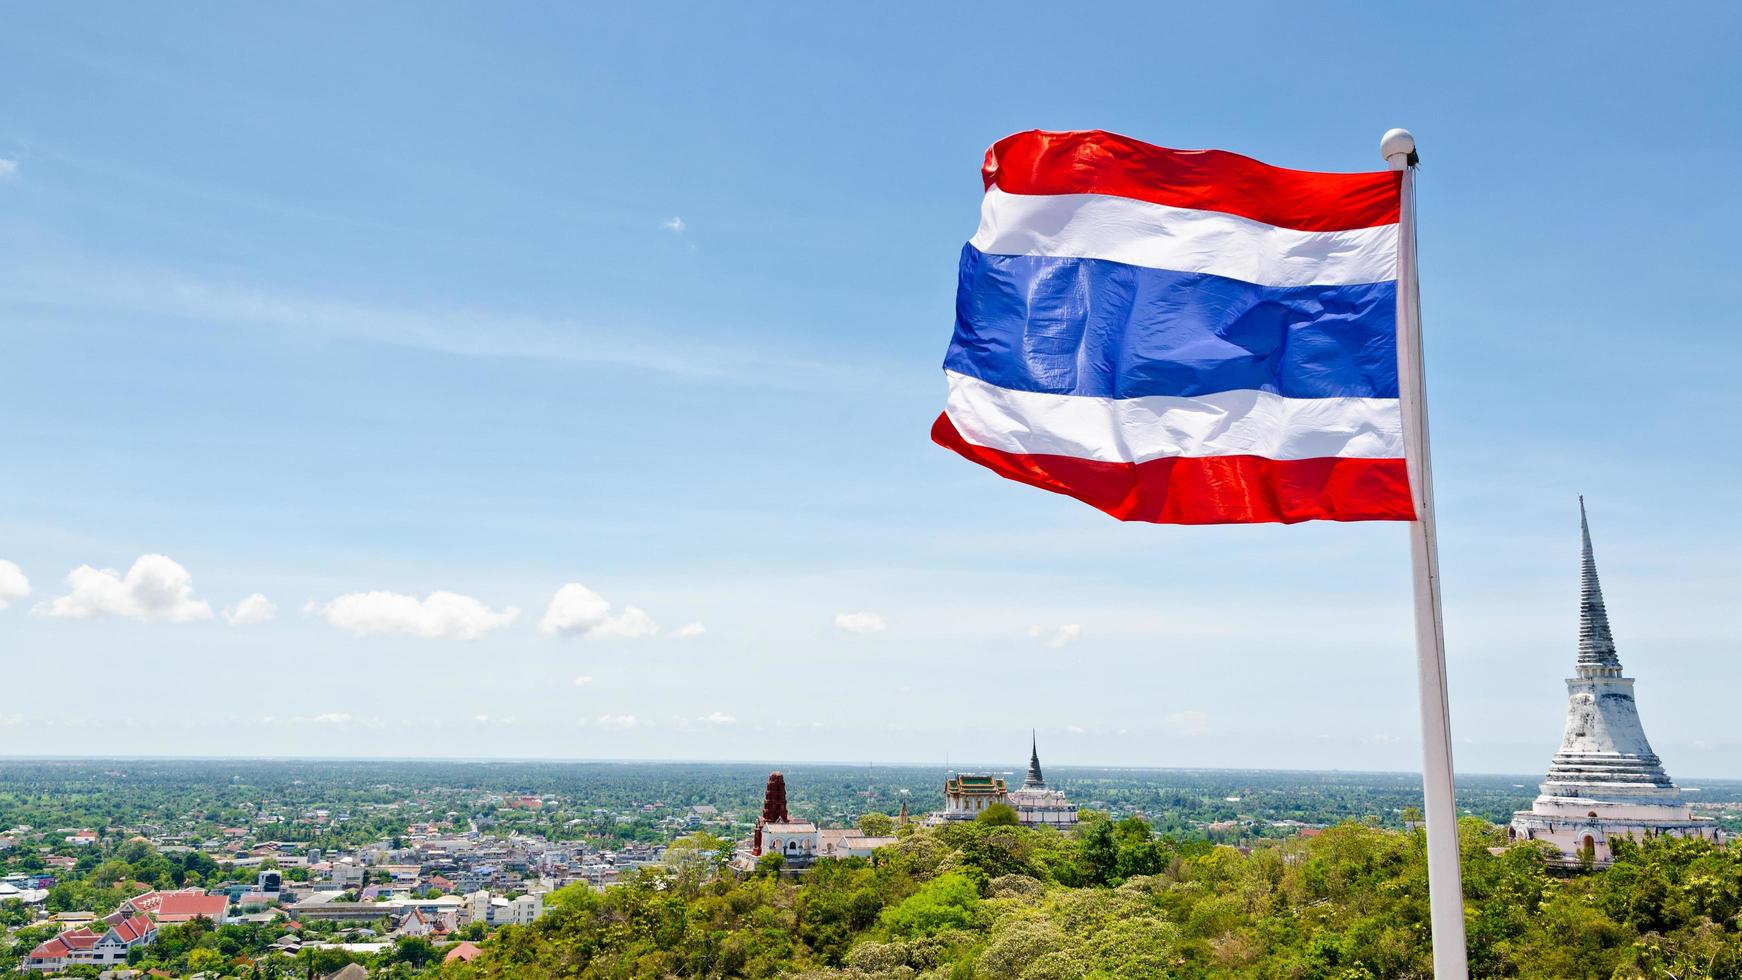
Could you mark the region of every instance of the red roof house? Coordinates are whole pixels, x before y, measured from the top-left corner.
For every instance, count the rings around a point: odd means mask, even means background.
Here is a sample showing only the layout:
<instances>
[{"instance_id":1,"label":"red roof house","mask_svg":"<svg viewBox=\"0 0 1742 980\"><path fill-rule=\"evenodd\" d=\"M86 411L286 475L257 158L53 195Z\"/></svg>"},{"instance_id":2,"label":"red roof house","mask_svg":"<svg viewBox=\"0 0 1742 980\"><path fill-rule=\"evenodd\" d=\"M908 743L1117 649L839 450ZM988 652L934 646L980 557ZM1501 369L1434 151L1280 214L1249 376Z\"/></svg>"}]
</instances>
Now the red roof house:
<instances>
[{"instance_id":1,"label":"red roof house","mask_svg":"<svg viewBox=\"0 0 1742 980\"><path fill-rule=\"evenodd\" d=\"M135 915L112 924L103 934L84 927L66 931L39 945L28 954L20 967L27 971L57 972L76 964L108 966L126 963L128 950L136 946L147 945L155 939L156 927L147 916Z\"/></svg>"},{"instance_id":2,"label":"red roof house","mask_svg":"<svg viewBox=\"0 0 1742 980\"><path fill-rule=\"evenodd\" d=\"M183 923L202 917L221 922L228 908L228 898L224 895L208 895L202 889L189 888L170 892L151 891L124 901L121 906L122 911L148 915L161 924Z\"/></svg>"},{"instance_id":3,"label":"red roof house","mask_svg":"<svg viewBox=\"0 0 1742 980\"><path fill-rule=\"evenodd\" d=\"M155 914L156 921L161 924L188 922L198 918L207 918L215 923L223 921L229 903L227 895L212 895L196 892L182 891L164 894Z\"/></svg>"},{"instance_id":4,"label":"red roof house","mask_svg":"<svg viewBox=\"0 0 1742 980\"><path fill-rule=\"evenodd\" d=\"M444 957L443 963L462 962L469 962L477 958L482 952L480 948L469 940L458 944L449 950Z\"/></svg>"}]
</instances>

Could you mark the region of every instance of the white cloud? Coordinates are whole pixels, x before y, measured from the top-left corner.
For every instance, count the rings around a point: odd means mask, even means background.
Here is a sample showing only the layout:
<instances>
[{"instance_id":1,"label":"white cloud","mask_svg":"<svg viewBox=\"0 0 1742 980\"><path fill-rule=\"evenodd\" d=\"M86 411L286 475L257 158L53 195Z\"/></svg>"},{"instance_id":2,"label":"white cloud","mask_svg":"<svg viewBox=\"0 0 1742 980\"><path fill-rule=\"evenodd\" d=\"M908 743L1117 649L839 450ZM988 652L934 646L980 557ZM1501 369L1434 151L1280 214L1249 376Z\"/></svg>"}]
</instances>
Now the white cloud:
<instances>
[{"instance_id":1,"label":"white cloud","mask_svg":"<svg viewBox=\"0 0 1742 980\"><path fill-rule=\"evenodd\" d=\"M672 639L688 639L704 635L705 629L701 622L692 622L679 627L670 634Z\"/></svg>"},{"instance_id":2,"label":"white cloud","mask_svg":"<svg viewBox=\"0 0 1742 980\"><path fill-rule=\"evenodd\" d=\"M552 598L539 625L540 631L548 635L583 635L598 627L609 617L610 605L608 601L583 585L571 583L563 585Z\"/></svg>"},{"instance_id":3,"label":"white cloud","mask_svg":"<svg viewBox=\"0 0 1742 980\"><path fill-rule=\"evenodd\" d=\"M182 622L214 618L207 601L192 598L191 574L177 562L161 554L147 554L138 558L124 576L112 569L96 569L87 565L76 568L66 578L72 590L67 594L37 605L33 611L40 615L68 618L85 618L104 615L147 621Z\"/></svg>"},{"instance_id":4,"label":"white cloud","mask_svg":"<svg viewBox=\"0 0 1742 980\"><path fill-rule=\"evenodd\" d=\"M321 609L328 623L361 636L371 634L406 635L431 639L469 640L513 622L520 610L509 606L497 612L475 598L439 590L420 600L414 596L380 591L340 595Z\"/></svg>"},{"instance_id":5,"label":"white cloud","mask_svg":"<svg viewBox=\"0 0 1742 980\"><path fill-rule=\"evenodd\" d=\"M583 687L591 684L594 678L589 675L580 675L573 680L576 687Z\"/></svg>"},{"instance_id":6,"label":"white cloud","mask_svg":"<svg viewBox=\"0 0 1742 980\"><path fill-rule=\"evenodd\" d=\"M597 723L603 727L624 729L637 727L638 722L634 715L626 714L617 715L605 714L598 718Z\"/></svg>"},{"instance_id":7,"label":"white cloud","mask_svg":"<svg viewBox=\"0 0 1742 980\"><path fill-rule=\"evenodd\" d=\"M294 716L282 719L273 715L264 715L259 718L259 723L268 726L283 723L294 725L316 725L337 726L348 725L353 722L353 716L347 712L328 712L310 716ZM360 723L368 727L381 727L381 722L377 720L365 720Z\"/></svg>"},{"instance_id":8,"label":"white cloud","mask_svg":"<svg viewBox=\"0 0 1742 980\"><path fill-rule=\"evenodd\" d=\"M1030 626L1027 631L1029 636L1038 640L1046 647L1054 649L1061 648L1074 641L1081 635L1081 624L1066 624L1055 627L1036 625Z\"/></svg>"},{"instance_id":9,"label":"white cloud","mask_svg":"<svg viewBox=\"0 0 1742 980\"><path fill-rule=\"evenodd\" d=\"M27 597L31 590L28 580L19 566L11 561L0 559L0 609L6 608L10 602Z\"/></svg>"},{"instance_id":10,"label":"white cloud","mask_svg":"<svg viewBox=\"0 0 1742 980\"><path fill-rule=\"evenodd\" d=\"M697 720L712 725L730 725L736 723L736 717L719 711L715 711Z\"/></svg>"},{"instance_id":11,"label":"white cloud","mask_svg":"<svg viewBox=\"0 0 1742 980\"><path fill-rule=\"evenodd\" d=\"M0 158L0 179L7 179L15 177L18 173L19 169L19 164L16 159Z\"/></svg>"},{"instance_id":12,"label":"white cloud","mask_svg":"<svg viewBox=\"0 0 1742 980\"><path fill-rule=\"evenodd\" d=\"M224 618L232 625L252 625L267 622L275 618L277 610L276 605L259 592L250 595L223 611Z\"/></svg>"},{"instance_id":13,"label":"white cloud","mask_svg":"<svg viewBox=\"0 0 1742 980\"><path fill-rule=\"evenodd\" d=\"M579 582L563 585L552 598L539 625L541 632L553 636L608 636L630 638L641 638L654 635L660 630L657 622L646 612L634 606L625 606L621 612L613 613L611 603Z\"/></svg>"},{"instance_id":14,"label":"white cloud","mask_svg":"<svg viewBox=\"0 0 1742 980\"><path fill-rule=\"evenodd\" d=\"M1199 710L1187 710L1168 714L1165 719L1166 725L1177 733L1190 737L1200 736L1208 731L1210 717L1207 712Z\"/></svg>"},{"instance_id":15,"label":"white cloud","mask_svg":"<svg viewBox=\"0 0 1742 980\"><path fill-rule=\"evenodd\" d=\"M834 619L834 624L841 629L858 634L867 634L881 632L887 629L887 621L882 615L870 612L838 613Z\"/></svg>"},{"instance_id":16,"label":"white cloud","mask_svg":"<svg viewBox=\"0 0 1742 980\"><path fill-rule=\"evenodd\" d=\"M1066 731L1071 734L1082 734L1086 731L1084 728L1076 725L1066 725Z\"/></svg>"},{"instance_id":17,"label":"white cloud","mask_svg":"<svg viewBox=\"0 0 1742 980\"><path fill-rule=\"evenodd\" d=\"M609 617L594 630L596 635L632 638L641 638L654 635L659 631L659 626L645 611L633 606L626 606L621 613Z\"/></svg>"},{"instance_id":18,"label":"white cloud","mask_svg":"<svg viewBox=\"0 0 1742 980\"><path fill-rule=\"evenodd\" d=\"M696 250L696 245L687 234L688 224L680 217L675 216L668 219L661 221L659 227L664 231L669 232L682 242L683 246L688 250L692 252Z\"/></svg>"}]
</instances>

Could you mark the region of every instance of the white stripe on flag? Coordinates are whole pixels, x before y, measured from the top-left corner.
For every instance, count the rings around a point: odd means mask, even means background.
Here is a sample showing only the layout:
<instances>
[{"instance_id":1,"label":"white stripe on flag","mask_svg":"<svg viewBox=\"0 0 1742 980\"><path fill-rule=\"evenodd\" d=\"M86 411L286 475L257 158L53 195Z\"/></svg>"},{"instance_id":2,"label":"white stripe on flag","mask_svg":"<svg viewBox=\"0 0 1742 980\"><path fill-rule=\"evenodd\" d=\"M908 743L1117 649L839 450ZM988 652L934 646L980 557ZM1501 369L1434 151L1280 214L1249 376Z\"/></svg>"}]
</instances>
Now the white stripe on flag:
<instances>
[{"instance_id":1,"label":"white stripe on flag","mask_svg":"<svg viewBox=\"0 0 1742 980\"><path fill-rule=\"evenodd\" d=\"M1367 398L1291 398L1254 390L1237 390L1190 397L1160 396L1114 399L1023 392L1001 388L962 374L945 371L950 388L945 411L965 440L980 446L1017 454L1069 456L1106 462L1138 462L1173 456L1251 455L1278 460L1332 457L1399 458L1404 454L1399 400Z\"/></svg>"},{"instance_id":2,"label":"white stripe on flag","mask_svg":"<svg viewBox=\"0 0 1742 980\"><path fill-rule=\"evenodd\" d=\"M980 227L970 242L983 253L1102 259L1128 264L1189 273L1205 273L1265 286L1345 285L1381 282L1396 279L1397 224L1347 231L1313 232L1281 228L1222 212L1178 208L1103 194L1047 195L1013 195L995 187L985 193Z\"/></svg>"}]
</instances>

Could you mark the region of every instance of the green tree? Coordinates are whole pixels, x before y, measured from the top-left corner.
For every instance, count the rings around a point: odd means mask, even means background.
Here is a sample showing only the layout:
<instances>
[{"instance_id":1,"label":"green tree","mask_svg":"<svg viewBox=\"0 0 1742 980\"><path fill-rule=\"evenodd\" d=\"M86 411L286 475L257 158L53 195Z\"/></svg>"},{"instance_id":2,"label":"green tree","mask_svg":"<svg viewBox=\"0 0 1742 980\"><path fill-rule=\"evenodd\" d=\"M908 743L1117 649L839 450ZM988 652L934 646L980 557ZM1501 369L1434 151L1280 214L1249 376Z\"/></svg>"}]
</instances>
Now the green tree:
<instances>
[{"instance_id":1,"label":"green tree","mask_svg":"<svg viewBox=\"0 0 1742 980\"><path fill-rule=\"evenodd\" d=\"M441 955L429 941L420 937L401 937L394 945L388 956L390 962L403 963L415 968L421 968L437 961Z\"/></svg>"},{"instance_id":2,"label":"green tree","mask_svg":"<svg viewBox=\"0 0 1742 980\"><path fill-rule=\"evenodd\" d=\"M980 887L974 877L962 872L953 872L934 879L880 916L880 924L888 935L899 940L930 936L947 929L968 929L977 924L981 909Z\"/></svg>"},{"instance_id":3,"label":"green tree","mask_svg":"<svg viewBox=\"0 0 1742 980\"><path fill-rule=\"evenodd\" d=\"M1119 852L1119 844L1114 834L1112 825L1109 820L1102 819L1079 825L1079 833L1081 842L1080 863L1084 882L1093 885L1105 885L1113 883L1117 876Z\"/></svg>"},{"instance_id":4,"label":"green tree","mask_svg":"<svg viewBox=\"0 0 1742 980\"><path fill-rule=\"evenodd\" d=\"M978 823L996 826L1019 826L1019 818L1015 810L1007 804L1001 803L994 803L983 810L975 818Z\"/></svg>"},{"instance_id":5,"label":"green tree","mask_svg":"<svg viewBox=\"0 0 1742 980\"><path fill-rule=\"evenodd\" d=\"M756 863L755 872L758 877L778 877L784 869L785 863L783 855L776 851L770 851L760 856Z\"/></svg>"}]
</instances>

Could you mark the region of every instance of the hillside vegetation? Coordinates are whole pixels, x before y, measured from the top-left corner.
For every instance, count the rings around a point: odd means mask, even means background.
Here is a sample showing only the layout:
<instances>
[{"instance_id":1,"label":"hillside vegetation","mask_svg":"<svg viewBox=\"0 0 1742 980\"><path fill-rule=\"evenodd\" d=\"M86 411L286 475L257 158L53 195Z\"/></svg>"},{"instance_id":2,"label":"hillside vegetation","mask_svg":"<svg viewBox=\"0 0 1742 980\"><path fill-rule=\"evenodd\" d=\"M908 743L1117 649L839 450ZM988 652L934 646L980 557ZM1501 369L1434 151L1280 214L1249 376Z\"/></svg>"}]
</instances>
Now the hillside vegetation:
<instances>
[{"instance_id":1,"label":"hillside vegetation","mask_svg":"<svg viewBox=\"0 0 1742 980\"><path fill-rule=\"evenodd\" d=\"M551 912L530 927L502 929L475 962L441 967L442 977L726 978L790 976L811 980L1116 980L1223 977L1352 980L1431 976L1424 837L1346 823L1317 836L1250 851L1156 837L1142 820L1091 817L1075 835L985 823L929 829L902 828L902 840L870 860L827 861L795 880L768 859L747 875L724 867L729 848L699 836L669 864L604 892L574 886L551 895ZM1742 906L1742 850L1666 838L1621 848L1613 868L1568 878L1550 874L1536 845L1504 846L1504 835L1480 820L1467 819L1461 829L1473 976L1531 978L1742 977L1737 915Z\"/></svg>"}]
</instances>

